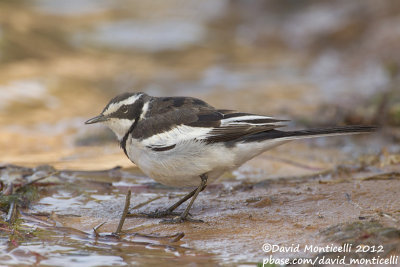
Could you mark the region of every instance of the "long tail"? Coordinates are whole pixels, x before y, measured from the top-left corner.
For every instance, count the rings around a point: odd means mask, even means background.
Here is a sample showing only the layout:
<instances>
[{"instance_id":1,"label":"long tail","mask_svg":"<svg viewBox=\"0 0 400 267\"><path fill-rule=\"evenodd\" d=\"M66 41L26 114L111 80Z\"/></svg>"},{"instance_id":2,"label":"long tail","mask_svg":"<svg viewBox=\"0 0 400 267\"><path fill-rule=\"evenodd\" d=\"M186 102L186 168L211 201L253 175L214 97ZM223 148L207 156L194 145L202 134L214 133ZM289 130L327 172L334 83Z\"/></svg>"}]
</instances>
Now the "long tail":
<instances>
[{"instance_id":1,"label":"long tail","mask_svg":"<svg viewBox=\"0 0 400 267\"><path fill-rule=\"evenodd\" d=\"M285 131L273 130L267 131L244 137L242 141L249 142L257 142L269 139L294 140L299 139L319 137L330 136L344 135L357 134L370 133L376 131L378 127L376 126L368 126L356 125L354 126L344 126L328 128L321 128L305 130L293 131Z\"/></svg>"}]
</instances>

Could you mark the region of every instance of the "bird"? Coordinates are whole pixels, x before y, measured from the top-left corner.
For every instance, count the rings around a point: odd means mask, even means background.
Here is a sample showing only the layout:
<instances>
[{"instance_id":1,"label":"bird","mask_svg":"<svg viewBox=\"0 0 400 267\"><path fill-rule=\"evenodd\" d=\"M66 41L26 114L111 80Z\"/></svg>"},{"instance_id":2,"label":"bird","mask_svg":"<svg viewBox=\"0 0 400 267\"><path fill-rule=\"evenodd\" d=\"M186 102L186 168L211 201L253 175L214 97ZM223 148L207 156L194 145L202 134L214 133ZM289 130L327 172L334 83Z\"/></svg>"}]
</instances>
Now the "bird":
<instances>
[{"instance_id":1,"label":"bird","mask_svg":"<svg viewBox=\"0 0 400 267\"><path fill-rule=\"evenodd\" d=\"M157 218L165 218L162 223L178 223L186 221L202 221L193 219L189 212L195 200L199 194L208 184L213 182L225 172L234 170L250 159L270 149L296 139L366 133L376 131L376 126L361 125L345 126L288 131L279 130L288 121L277 118L232 110L215 108L204 101L193 97L154 97L142 92L126 92L113 97L99 115L86 121L85 124L102 123L110 128L115 134L126 156L144 172L147 176L164 185L176 187L194 187L196 188L169 208L141 214L148 217ZM174 210L189 199L191 200L183 212L179 213Z\"/></svg>"}]
</instances>

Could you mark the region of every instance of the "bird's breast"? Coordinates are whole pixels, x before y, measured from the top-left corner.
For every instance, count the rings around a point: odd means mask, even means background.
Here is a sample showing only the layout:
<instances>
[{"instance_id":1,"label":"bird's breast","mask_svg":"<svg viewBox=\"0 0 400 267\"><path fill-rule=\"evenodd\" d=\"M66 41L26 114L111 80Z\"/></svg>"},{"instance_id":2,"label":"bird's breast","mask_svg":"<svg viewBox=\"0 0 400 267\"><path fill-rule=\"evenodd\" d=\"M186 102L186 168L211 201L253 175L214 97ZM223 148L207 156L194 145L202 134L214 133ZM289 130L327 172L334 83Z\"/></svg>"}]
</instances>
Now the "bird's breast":
<instances>
[{"instance_id":1,"label":"bird's breast","mask_svg":"<svg viewBox=\"0 0 400 267\"><path fill-rule=\"evenodd\" d=\"M129 158L147 175L156 181L166 185L175 186L198 186L200 182L199 176L206 173L210 175L210 180L216 179L216 174L220 175L225 171L234 167L234 157L223 144L208 145L199 141L187 141L178 143L170 149L166 150L155 150L144 145L138 140L129 137L127 144L127 153Z\"/></svg>"}]
</instances>

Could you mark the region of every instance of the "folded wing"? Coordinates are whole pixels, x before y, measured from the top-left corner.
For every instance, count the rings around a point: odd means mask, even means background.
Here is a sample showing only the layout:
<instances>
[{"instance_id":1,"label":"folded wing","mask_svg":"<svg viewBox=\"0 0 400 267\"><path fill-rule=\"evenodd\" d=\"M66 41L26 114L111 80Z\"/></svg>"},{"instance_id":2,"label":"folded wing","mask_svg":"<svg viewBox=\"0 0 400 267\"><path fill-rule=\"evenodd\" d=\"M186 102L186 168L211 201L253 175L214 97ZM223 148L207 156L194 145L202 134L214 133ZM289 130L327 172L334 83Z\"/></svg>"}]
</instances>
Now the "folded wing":
<instances>
[{"instance_id":1,"label":"folded wing","mask_svg":"<svg viewBox=\"0 0 400 267\"><path fill-rule=\"evenodd\" d=\"M166 151L174 148L176 144L184 142L192 142L199 141L207 143L227 142L234 141L240 138L250 135L271 130L279 127L286 126L282 123L286 120L281 120L270 117L246 113L240 113L228 110L203 109L199 109L194 119L190 121L175 122L175 125L168 130L150 137L142 141L145 145L155 151ZM187 114L194 111L192 109L187 111L186 116L179 116L182 118L188 118ZM182 112L183 110L178 111Z\"/></svg>"}]
</instances>

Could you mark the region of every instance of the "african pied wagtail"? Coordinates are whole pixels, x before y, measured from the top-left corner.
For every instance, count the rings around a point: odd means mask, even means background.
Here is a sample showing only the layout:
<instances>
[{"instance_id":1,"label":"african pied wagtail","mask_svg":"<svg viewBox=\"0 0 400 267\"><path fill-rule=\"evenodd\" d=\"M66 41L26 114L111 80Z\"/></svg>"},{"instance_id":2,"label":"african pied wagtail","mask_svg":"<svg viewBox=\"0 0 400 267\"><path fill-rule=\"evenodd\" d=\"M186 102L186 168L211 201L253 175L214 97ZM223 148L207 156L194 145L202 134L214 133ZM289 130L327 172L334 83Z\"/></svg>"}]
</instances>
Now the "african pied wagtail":
<instances>
[{"instance_id":1,"label":"african pied wagtail","mask_svg":"<svg viewBox=\"0 0 400 267\"><path fill-rule=\"evenodd\" d=\"M153 97L143 93L124 93L113 98L104 109L100 115L87 121L86 124L102 122L110 128L116 135L125 154L147 175L156 181L168 186L196 186L197 188L166 210L153 212L145 215L153 217L164 217L172 214L177 215L173 211L180 205L192 197L191 202L180 216L164 222L181 222L188 219L189 211L198 194L206 187L207 182L212 182L225 172L237 168L245 162L267 150L292 140L305 138L373 132L377 127L369 126L351 126L295 131L282 131L275 129L283 126L284 121L270 117L215 108L201 100L189 97Z\"/></svg>"}]
</instances>

